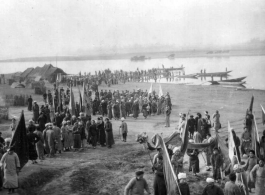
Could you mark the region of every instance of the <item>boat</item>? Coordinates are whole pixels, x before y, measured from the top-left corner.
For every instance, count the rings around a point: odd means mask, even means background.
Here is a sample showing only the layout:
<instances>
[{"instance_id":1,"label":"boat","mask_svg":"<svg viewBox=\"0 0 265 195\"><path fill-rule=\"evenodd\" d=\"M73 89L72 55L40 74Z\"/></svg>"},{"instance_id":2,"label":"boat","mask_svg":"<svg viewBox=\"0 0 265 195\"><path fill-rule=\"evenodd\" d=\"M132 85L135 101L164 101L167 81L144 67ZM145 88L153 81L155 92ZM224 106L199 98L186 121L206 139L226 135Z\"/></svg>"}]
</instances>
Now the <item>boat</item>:
<instances>
[{"instance_id":1,"label":"boat","mask_svg":"<svg viewBox=\"0 0 265 195\"><path fill-rule=\"evenodd\" d=\"M228 76L229 73L233 71L224 71L226 72L221 72L207 73L197 73L197 76L200 77L213 77L211 76L215 77Z\"/></svg>"},{"instance_id":2,"label":"boat","mask_svg":"<svg viewBox=\"0 0 265 195\"><path fill-rule=\"evenodd\" d=\"M184 70L185 67L181 66L182 67L175 68L171 67L173 68L157 68L156 70L170 71L178 70L182 70L180 71Z\"/></svg>"},{"instance_id":3,"label":"boat","mask_svg":"<svg viewBox=\"0 0 265 195\"><path fill-rule=\"evenodd\" d=\"M168 57L168 59L174 59L175 58L175 54L170 54Z\"/></svg>"},{"instance_id":4,"label":"boat","mask_svg":"<svg viewBox=\"0 0 265 195\"><path fill-rule=\"evenodd\" d=\"M219 83L218 81L219 85L235 85L233 86L238 85L242 85L246 83L246 81L234 82L223 82L219 81Z\"/></svg>"},{"instance_id":5,"label":"boat","mask_svg":"<svg viewBox=\"0 0 265 195\"><path fill-rule=\"evenodd\" d=\"M243 81L241 80L243 80L247 77L238 77L240 78L230 79L225 80L213 81L209 81L211 84L216 85L220 84L220 82L223 83L238 83Z\"/></svg>"},{"instance_id":6,"label":"boat","mask_svg":"<svg viewBox=\"0 0 265 195\"><path fill-rule=\"evenodd\" d=\"M197 74L190 74L188 75L176 75L173 77L182 78L188 78L197 79Z\"/></svg>"}]
</instances>

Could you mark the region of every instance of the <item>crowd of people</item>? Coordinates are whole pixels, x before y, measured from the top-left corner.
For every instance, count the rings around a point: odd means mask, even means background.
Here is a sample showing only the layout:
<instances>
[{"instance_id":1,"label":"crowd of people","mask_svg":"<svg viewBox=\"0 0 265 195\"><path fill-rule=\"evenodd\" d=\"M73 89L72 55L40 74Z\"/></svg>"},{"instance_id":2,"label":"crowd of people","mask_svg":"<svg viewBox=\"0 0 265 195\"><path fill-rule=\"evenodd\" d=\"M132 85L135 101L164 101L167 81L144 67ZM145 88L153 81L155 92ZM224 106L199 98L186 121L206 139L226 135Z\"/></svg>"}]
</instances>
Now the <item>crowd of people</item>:
<instances>
[{"instance_id":1,"label":"crowd of people","mask_svg":"<svg viewBox=\"0 0 265 195\"><path fill-rule=\"evenodd\" d=\"M64 92L64 88L59 88L55 85L53 96L49 90L47 95L44 94L43 99L45 103L39 108L38 103L30 96L28 100L28 110L33 112L32 119L28 120L27 135L29 154L29 159L34 164L38 163L38 160L42 161L46 158L53 158L57 154L70 151L78 151L83 150L91 145L95 150L97 146L112 148L115 143L113 134L112 119L121 120L121 123L119 127L121 131L122 141L127 142L128 127L126 121L126 117L138 118L140 113L143 113L143 117L146 118L149 116L162 114L166 112L165 110L171 110L171 102L169 93L165 96L160 97L154 92L150 93L144 92L140 89L131 91L108 91L103 92L103 90L94 92L90 89L86 90L86 96L92 101L83 106L77 103L73 115L69 107L69 98L70 92L69 88ZM12 122L10 126L12 137L2 141L1 148L1 154L5 154L2 158L2 163L9 163L15 166L6 168L7 172L15 167L19 169L19 158L8 159L10 151L14 150L10 144L13 136L16 129L17 123L16 119L12 117ZM4 187L9 189L10 194L18 187L17 177L14 174L10 175L11 181L7 178L8 174L4 172L5 178ZM60 103L57 106L54 102ZM169 125L169 116L167 118L168 123ZM94 101L91 100L94 95ZM13 152L12 155L17 156Z\"/></svg>"},{"instance_id":2,"label":"crowd of people","mask_svg":"<svg viewBox=\"0 0 265 195\"><path fill-rule=\"evenodd\" d=\"M240 140L233 129L231 130L235 144L233 161L227 166L224 161L224 155L218 145L215 138L211 136L210 132L213 130L217 132L221 128L220 115L218 111L215 112L212 117L212 122L208 111L205 111L205 115L203 118L199 112L194 120L192 114L186 123L186 114L180 114L179 124L177 128L180 134L182 134L186 125L187 125L188 135L190 143L199 144L210 144L203 149L188 149L186 152L189 158L189 164L188 169L195 177L200 171L199 153L201 154L205 163L206 171L212 171L211 177L208 177L206 181L207 185L203 190L202 195L210 195L214 194L221 195L246 195L255 187L255 195L262 195L265 191L265 179L264 152L260 154L260 159L255 155L255 151L251 148L251 144L241 146L241 154L239 149L241 140L242 142L251 140L251 119L252 115L249 110L243 123L244 129ZM190 195L190 190L187 181L187 175L184 169L184 155L181 151L181 147L173 147L173 149L166 145L168 154L174 171L178 179L178 186L175 190L175 194ZM166 179L163 167L163 151L161 148L157 148L157 153L154 157L152 162L155 173L155 178L153 184L154 194L158 195L167 194ZM150 194L150 190L144 178L143 179L144 172L138 171L136 173L136 178L133 178L127 185L125 189L125 195L129 195L128 191L135 192L131 194L141 194L145 190ZM260 151L265 151L265 129L263 135L259 144L261 149ZM139 136L139 143L148 142L148 136L145 134ZM221 181L226 177L224 176L228 176L229 180L225 185L223 190L220 187ZM247 163L241 163L241 158L245 159ZM249 136L246 141L245 133ZM228 144L224 144L228 148Z\"/></svg>"},{"instance_id":3,"label":"crowd of people","mask_svg":"<svg viewBox=\"0 0 265 195\"><path fill-rule=\"evenodd\" d=\"M155 91L149 92L139 89L131 91L127 90L122 91L116 90L112 91L92 89L93 84L84 83L86 87L83 98L86 96L85 101L80 100L79 103L75 102L75 108L70 109L71 99L71 91L68 87L66 90L55 85L53 93L49 90L48 93L43 96L45 104L40 107L37 102L33 100L31 96L28 100L28 110L33 112L32 119L28 121L27 131L27 135L29 154L29 160L34 164L47 158L52 158L63 152L74 151L80 151L91 146L94 150L97 146L111 148L115 144L111 120L121 120L120 126L122 141L126 142L128 130L126 120L129 116L136 120L141 112L145 119L155 115L165 115L165 127L170 127L170 116L172 109L171 99L168 92L165 96L156 94ZM219 110L211 116L206 110L203 117L201 113L196 113L196 117L180 113L179 123L176 129L178 130L181 136L185 131L185 127L188 131L189 142L196 144L204 143L210 145L202 150L194 149L189 149L185 152L189 157L189 165L188 169L195 177L200 171L199 155L200 153L205 161L207 171L212 171L212 177L208 177L206 181L208 183L202 194L207 195L215 194L220 195L238 195L245 194L255 188L255 194L260 195L265 191L265 177L264 158L264 154L259 154L260 159L255 155L255 151L251 147L251 132L253 115L249 110L244 121L244 131L240 139L232 129L235 146L234 152L235 156L235 161L230 164L229 168L224 167L224 157L219 147L215 144L209 144L214 142L215 138L211 134L211 130L218 131L221 127ZM17 174L20 168L20 164L18 156L14 151L14 147L10 145L12 138L3 139L0 133L0 154L3 171L0 175L0 190L3 186L9 189L9 193L13 193L14 189L18 187L18 181ZM184 171L184 155L179 147L170 148L167 145L167 150L174 172L178 179L176 194L189 195L190 193L189 185L187 181L187 175ZM166 195L167 193L165 174L163 166L163 151L158 147L158 153L154 156L152 169L155 174L153 189L155 195ZM150 195L150 190L146 181L143 176L144 171L137 171L135 178L132 179L125 188L125 194L143 194L145 189ZM214 183L220 182L224 178L223 174L229 175L229 181L225 185L224 190ZM13 118L10 127L13 136L17 125L15 117ZM265 130L259 146L265 150ZM242 158L247 158L245 165L240 164ZM242 176L247 180L247 187L244 183ZM74 85L71 80L70 87ZM2 175L4 175L4 181Z\"/></svg>"}]
</instances>

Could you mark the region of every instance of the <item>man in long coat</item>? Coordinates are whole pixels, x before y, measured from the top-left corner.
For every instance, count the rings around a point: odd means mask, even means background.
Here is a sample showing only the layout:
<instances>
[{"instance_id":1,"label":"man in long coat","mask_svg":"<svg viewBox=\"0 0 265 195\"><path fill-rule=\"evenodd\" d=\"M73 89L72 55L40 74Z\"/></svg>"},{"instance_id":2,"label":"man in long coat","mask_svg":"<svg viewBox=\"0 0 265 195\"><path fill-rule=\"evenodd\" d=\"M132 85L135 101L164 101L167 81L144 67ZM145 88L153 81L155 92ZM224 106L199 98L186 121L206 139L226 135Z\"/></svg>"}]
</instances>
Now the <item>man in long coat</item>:
<instances>
[{"instance_id":1,"label":"man in long coat","mask_svg":"<svg viewBox=\"0 0 265 195\"><path fill-rule=\"evenodd\" d=\"M213 155L211 157L211 162L213 169L213 178L216 182L217 181L221 179L221 168L223 164L223 160L220 154L219 153L218 148L214 148Z\"/></svg>"},{"instance_id":2,"label":"man in long coat","mask_svg":"<svg viewBox=\"0 0 265 195\"><path fill-rule=\"evenodd\" d=\"M107 148L111 148L113 144L115 144L113 135L112 124L107 117L105 120L106 121L105 123L106 139L106 145L109 147Z\"/></svg>"},{"instance_id":3,"label":"man in long coat","mask_svg":"<svg viewBox=\"0 0 265 195\"><path fill-rule=\"evenodd\" d=\"M37 123L39 116L39 107L36 101L34 101L33 110L33 120L36 124Z\"/></svg>"},{"instance_id":4,"label":"man in long coat","mask_svg":"<svg viewBox=\"0 0 265 195\"><path fill-rule=\"evenodd\" d=\"M52 125L53 124L49 124L47 125L47 129L48 130L44 131L44 138L45 144L45 148L47 147L46 144L48 144L49 151L50 153L49 152L48 157L54 157L55 153L55 145L56 139Z\"/></svg>"},{"instance_id":5,"label":"man in long coat","mask_svg":"<svg viewBox=\"0 0 265 195\"><path fill-rule=\"evenodd\" d=\"M139 110L139 105L137 101L134 101L132 108L133 114L133 116L136 120L138 118Z\"/></svg>"},{"instance_id":6,"label":"man in long coat","mask_svg":"<svg viewBox=\"0 0 265 195\"><path fill-rule=\"evenodd\" d=\"M63 149L62 143L61 140L62 136L61 133L61 129L55 125L57 124L55 123L54 122L52 128L54 132L55 142L57 143L55 148L56 152L57 150L60 154Z\"/></svg>"},{"instance_id":7,"label":"man in long coat","mask_svg":"<svg viewBox=\"0 0 265 195\"><path fill-rule=\"evenodd\" d=\"M45 116L43 112L41 112L41 113L37 121L38 121L39 126L41 131L43 131L45 129L45 125L47 121Z\"/></svg>"},{"instance_id":8,"label":"man in long coat","mask_svg":"<svg viewBox=\"0 0 265 195\"><path fill-rule=\"evenodd\" d=\"M98 135L99 133L98 142L100 143L101 147L104 147L106 144L106 136L104 127L104 123L101 118L98 118L97 129Z\"/></svg>"},{"instance_id":9,"label":"man in long coat","mask_svg":"<svg viewBox=\"0 0 265 195\"><path fill-rule=\"evenodd\" d=\"M33 100L31 96L28 98L28 111L32 111L32 104Z\"/></svg>"}]
</instances>

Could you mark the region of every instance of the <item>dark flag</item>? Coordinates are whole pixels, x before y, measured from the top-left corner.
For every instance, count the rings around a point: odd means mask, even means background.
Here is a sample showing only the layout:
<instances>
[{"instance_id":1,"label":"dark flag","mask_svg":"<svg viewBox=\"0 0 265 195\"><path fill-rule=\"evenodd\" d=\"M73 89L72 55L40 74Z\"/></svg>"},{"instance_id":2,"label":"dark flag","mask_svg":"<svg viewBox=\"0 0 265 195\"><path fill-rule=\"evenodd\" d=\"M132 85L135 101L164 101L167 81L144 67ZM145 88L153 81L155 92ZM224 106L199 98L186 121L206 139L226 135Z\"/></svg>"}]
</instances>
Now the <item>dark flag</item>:
<instances>
[{"instance_id":1,"label":"dark flag","mask_svg":"<svg viewBox=\"0 0 265 195\"><path fill-rule=\"evenodd\" d=\"M15 149L14 150L17 154L19 158L20 162L21 170L28 161L29 155L28 150L29 152L28 146L28 142L27 137L25 120L24 116L24 112L23 109L17 126L16 127L14 134L12 139L11 146L14 146Z\"/></svg>"},{"instance_id":2,"label":"dark flag","mask_svg":"<svg viewBox=\"0 0 265 195\"><path fill-rule=\"evenodd\" d=\"M83 104L82 100L82 96L80 90L79 88L79 98L80 112L84 111L82 109L83 107L82 102Z\"/></svg>"},{"instance_id":3,"label":"dark flag","mask_svg":"<svg viewBox=\"0 0 265 195\"><path fill-rule=\"evenodd\" d=\"M251 111L252 113L253 109L254 96L252 94L251 103L250 101L249 111Z\"/></svg>"},{"instance_id":4,"label":"dark flag","mask_svg":"<svg viewBox=\"0 0 265 195\"><path fill-rule=\"evenodd\" d=\"M188 146L189 140L188 124L188 120L186 119L185 127L183 132L182 133L181 137L182 141L181 149L180 149L183 154L185 154L186 151ZM186 118L188 118L189 114L189 111L188 113Z\"/></svg>"}]
</instances>

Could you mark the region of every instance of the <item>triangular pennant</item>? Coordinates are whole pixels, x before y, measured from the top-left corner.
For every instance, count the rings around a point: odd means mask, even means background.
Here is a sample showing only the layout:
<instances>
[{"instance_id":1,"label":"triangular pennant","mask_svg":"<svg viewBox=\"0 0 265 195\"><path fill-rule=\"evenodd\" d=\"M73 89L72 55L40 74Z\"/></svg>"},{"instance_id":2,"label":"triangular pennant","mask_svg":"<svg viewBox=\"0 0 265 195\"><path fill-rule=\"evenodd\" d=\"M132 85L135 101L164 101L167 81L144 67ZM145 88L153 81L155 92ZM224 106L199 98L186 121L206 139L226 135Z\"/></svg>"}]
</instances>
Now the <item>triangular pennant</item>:
<instances>
[{"instance_id":1,"label":"triangular pennant","mask_svg":"<svg viewBox=\"0 0 265 195\"><path fill-rule=\"evenodd\" d=\"M26 125L25 122L24 112L23 109L19 120L12 138L11 145L12 146L14 146L14 150L17 154L19 158L20 162L20 168L22 168L28 161L29 157L29 153L27 135Z\"/></svg>"}]
</instances>

